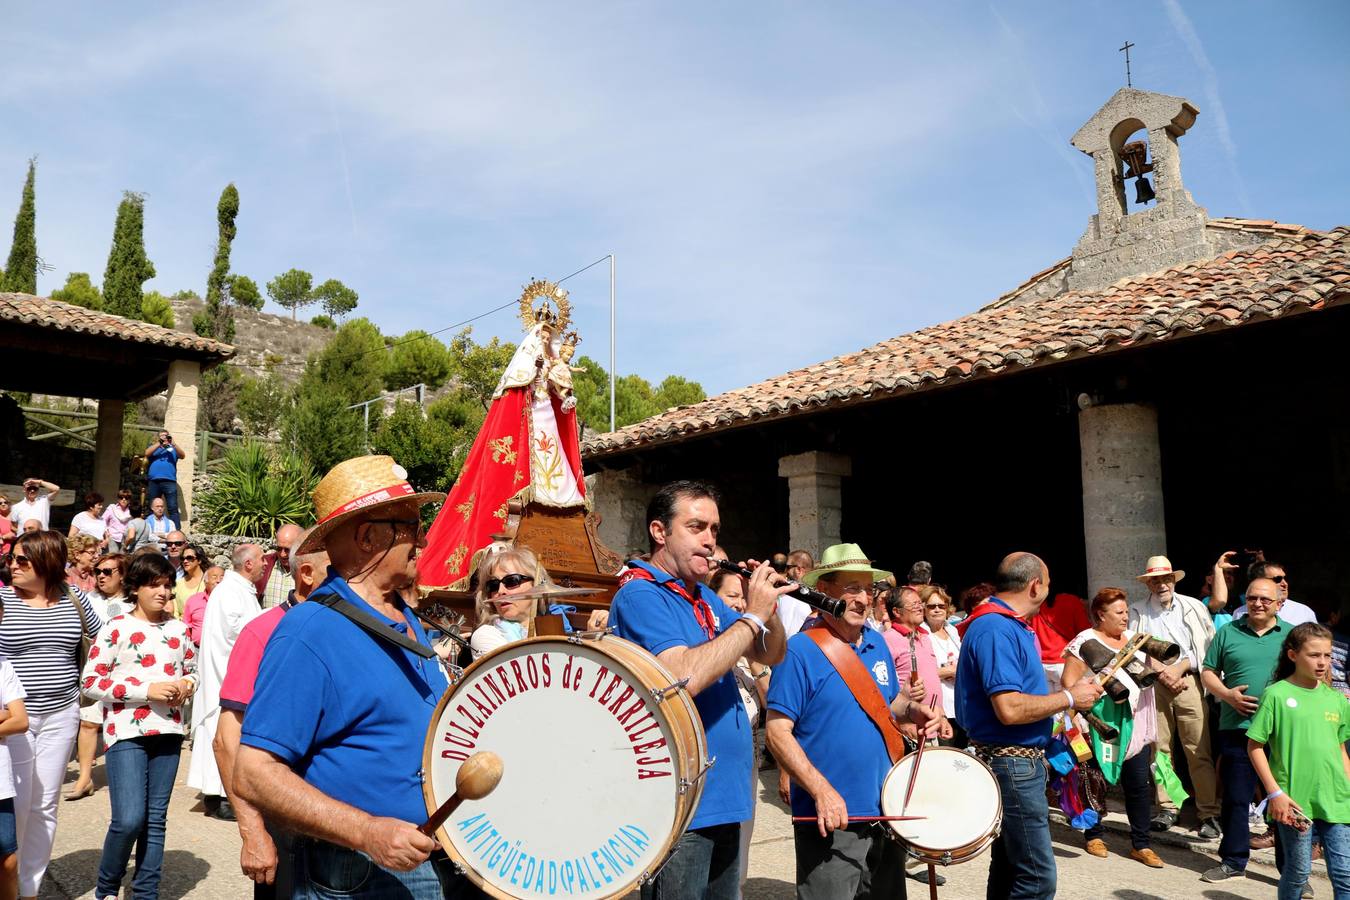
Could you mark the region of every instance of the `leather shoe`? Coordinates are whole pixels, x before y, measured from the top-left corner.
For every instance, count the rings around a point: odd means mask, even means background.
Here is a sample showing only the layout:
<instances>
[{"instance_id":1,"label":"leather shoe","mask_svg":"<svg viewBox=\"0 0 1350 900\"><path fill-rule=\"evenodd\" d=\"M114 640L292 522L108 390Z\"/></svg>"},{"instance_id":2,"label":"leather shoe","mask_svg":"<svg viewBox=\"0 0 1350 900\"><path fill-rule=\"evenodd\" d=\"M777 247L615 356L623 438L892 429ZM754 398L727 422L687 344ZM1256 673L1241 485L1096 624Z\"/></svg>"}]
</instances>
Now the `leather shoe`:
<instances>
[{"instance_id":1,"label":"leather shoe","mask_svg":"<svg viewBox=\"0 0 1350 900\"><path fill-rule=\"evenodd\" d=\"M1108 857L1108 849L1103 840L1094 838L1087 841L1085 847L1086 852L1094 857L1103 858Z\"/></svg>"},{"instance_id":2,"label":"leather shoe","mask_svg":"<svg viewBox=\"0 0 1350 900\"><path fill-rule=\"evenodd\" d=\"M1140 862L1152 868L1163 868L1165 864L1150 847L1140 849L1132 849L1129 854L1130 858Z\"/></svg>"},{"instance_id":3,"label":"leather shoe","mask_svg":"<svg viewBox=\"0 0 1350 900\"><path fill-rule=\"evenodd\" d=\"M1179 815L1177 812L1169 810L1162 810L1153 817L1149 827L1151 832L1166 832L1178 821Z\"/></svg>"},{"instance_id":4,"label":"leather shoe","mask_svg":"<svg viewBox=\"0 0 1350 900\"><path fill-rule=\"evenodd\" d=\"M1249 848L1255 850L1261 850L1273 848L1275 841L1275 835L1273 830L1270 830L1265 833L1260 835L1254 835L1249 838Z\"/></svg>"},{"instance_id":5,"label":"leather shoe","mask_svg":"<svg viewBox=\"0 0 1350 900\"><path fill-rule=\"evenodd\" d=\"M231 804L228 799L221 799L214 810L208 811L207 815L213 818L224 821L236 822L236 816Z\"/></svg>"}]
</instances>

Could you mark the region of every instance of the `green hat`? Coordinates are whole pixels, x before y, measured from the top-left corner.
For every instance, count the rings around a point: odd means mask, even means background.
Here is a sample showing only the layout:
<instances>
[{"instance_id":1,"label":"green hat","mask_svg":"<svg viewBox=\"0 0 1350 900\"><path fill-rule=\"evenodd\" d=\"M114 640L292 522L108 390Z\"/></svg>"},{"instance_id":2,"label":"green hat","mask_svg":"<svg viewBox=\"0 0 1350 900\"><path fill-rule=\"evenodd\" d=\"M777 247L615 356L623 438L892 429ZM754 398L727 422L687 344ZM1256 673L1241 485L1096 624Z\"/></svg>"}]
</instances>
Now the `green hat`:
<instances>
[{"instance_id":1,"label":"green hat","mask_svg":"<svg viewBox=\"0 0 1350 900\"><path fill-rule=\"evenodd\" d=\"M866 573L869 583L892 577L891 572L874 568L871 561L857 544L839 544L828 547L824 552L819 566L808 573L801 580L808 587L815 588L818 578L836 572L847 572Z\"/></svg>"}]
</instances>

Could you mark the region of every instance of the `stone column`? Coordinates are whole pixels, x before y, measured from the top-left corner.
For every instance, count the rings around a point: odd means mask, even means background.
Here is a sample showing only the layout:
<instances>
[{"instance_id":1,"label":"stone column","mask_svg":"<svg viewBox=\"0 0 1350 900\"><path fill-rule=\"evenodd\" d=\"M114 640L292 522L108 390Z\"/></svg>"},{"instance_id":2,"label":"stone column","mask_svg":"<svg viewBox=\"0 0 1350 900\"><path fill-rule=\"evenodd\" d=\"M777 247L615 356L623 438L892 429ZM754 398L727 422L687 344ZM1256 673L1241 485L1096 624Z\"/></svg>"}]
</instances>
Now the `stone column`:
<instances>
[{"instance_id":1,"label":"stone column","mask_svg":"<svg viewBox=\"0 0 1350 900\"><path fill-rule=\"evenodd\" d=\"M118 399L101 399L98 404L93 476L93 486L95 491L102 494L107 505L115 503L120 485L125 401Z\"/></svg>"},{"instance_id":2,"label":"stone column","mask_svg":"<svg viewBox=\"0 0 1350 900\"><path fill-rule=\"evenodd\" d=\"M789 550L806 549L818 561L824 548L841 542L842 503L841 490L842 477L851 475L851 460L846 456L819 450L782 457L779 461L778 475L789 480Z\"/></svg>"},{"instance_id":3,"label":"stone column","mask_svg":"<svg viewBox=\"0 0 1350 900\"><path fill-rule=\"evenodd\" d=\"M647 505L660 486L645 483L642 479L639 465L623 469L604 469L586 478L586 491L593 509L600 518L598 532L603 543L626 560L649 549L649 541L645 516Z\"/></svg>"},{"instance_id":4,"label":"stone column","mask_svg":"<svg viewBox=\"0 0 1350 900\"><path fill-rule=\"evenodd\" d=\"M1157 412L1152 406L1131 403L1094 405L1079 412L1079 422L1085 542L1089 597L1104 586L1123 587L1135 600L1146 596L1147 590L1134 577L1141 572L1149 556L1167 553Z\"/></svg>"},{"instance_id":5,"label":"stone column","mask_svg":"<svg viewBox=\"0 0 1350 900\"><path fill-rule=\"evenodd\" d=\"M175 360L168 367L168 394L164 428L173 436L175 441L188 455L177 463L177 479L179 487L180 527L186 532L189 528L191 517L193 484L198 444L197 439L198 394L201 377L201 366L197 361Z\"/></svg>"}]
</instances>

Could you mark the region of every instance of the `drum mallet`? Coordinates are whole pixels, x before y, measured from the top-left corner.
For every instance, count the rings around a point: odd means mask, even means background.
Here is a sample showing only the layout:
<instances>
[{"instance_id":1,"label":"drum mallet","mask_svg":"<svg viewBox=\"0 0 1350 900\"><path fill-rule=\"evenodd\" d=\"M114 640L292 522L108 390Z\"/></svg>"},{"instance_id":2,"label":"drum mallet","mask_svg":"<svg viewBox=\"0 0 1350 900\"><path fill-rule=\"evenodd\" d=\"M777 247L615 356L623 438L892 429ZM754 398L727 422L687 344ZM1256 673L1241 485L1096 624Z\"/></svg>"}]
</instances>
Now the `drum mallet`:
<instances>
[{"instance_id":1,"label":"drum mallet","mask_svg":"<svg viewBox=\"0 0 1350 900\"><path fill-rule=\"evenodd\" d=\"M481 751L474 754L459 767L456 777L456 791L431 816L426 822L419 826L418 831L429 837L434 837L436 832L465 800L479 800L491 793L497 787L503 772L503 764L499 756L489 751Z\"/></svg>"}]
</instances>

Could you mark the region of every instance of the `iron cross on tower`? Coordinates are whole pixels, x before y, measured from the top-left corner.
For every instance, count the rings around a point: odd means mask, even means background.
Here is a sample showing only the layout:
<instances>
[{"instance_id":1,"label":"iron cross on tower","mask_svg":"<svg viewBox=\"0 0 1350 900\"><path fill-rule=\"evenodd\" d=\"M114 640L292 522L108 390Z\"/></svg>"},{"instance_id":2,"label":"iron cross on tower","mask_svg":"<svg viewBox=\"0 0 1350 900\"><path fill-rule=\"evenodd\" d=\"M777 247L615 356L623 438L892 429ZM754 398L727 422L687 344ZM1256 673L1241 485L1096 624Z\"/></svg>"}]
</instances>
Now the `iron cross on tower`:
<instances>
[{"instance_id":1,"label":"iron cross on tower","mask_svg":"<svg viewBox=\"0 0 1350 900\"><path fill-rule=\"evenodd\" d=\"M1130 68L1130 59L1129 50L1136 45L1127 40L1122 48L1119 48L1119 51L1123 51L1125 54L1127 73L1127 87L1132 87L1131 73Z\"/></svg>"}]
</instances>

